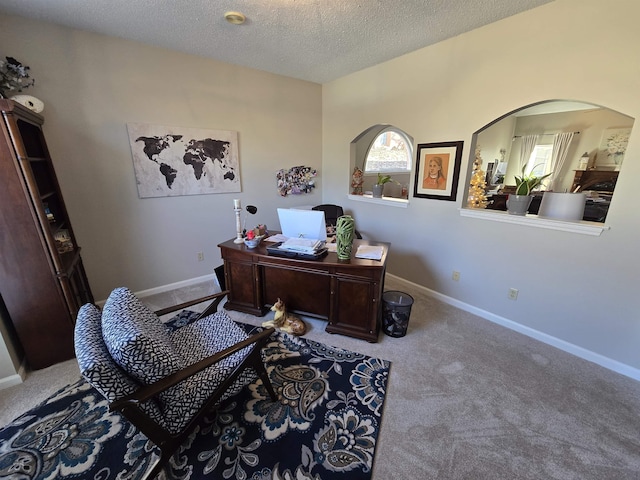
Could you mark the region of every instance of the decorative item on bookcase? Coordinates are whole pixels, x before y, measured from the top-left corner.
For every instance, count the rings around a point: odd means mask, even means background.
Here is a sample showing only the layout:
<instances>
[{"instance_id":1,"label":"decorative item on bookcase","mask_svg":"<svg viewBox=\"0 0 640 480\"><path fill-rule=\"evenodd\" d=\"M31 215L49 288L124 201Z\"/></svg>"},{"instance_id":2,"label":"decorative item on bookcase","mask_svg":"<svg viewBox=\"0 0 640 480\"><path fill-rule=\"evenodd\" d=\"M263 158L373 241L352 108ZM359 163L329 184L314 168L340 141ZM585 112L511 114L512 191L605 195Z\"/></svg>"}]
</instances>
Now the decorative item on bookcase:
<instances>
[{"instance_id":1,"label":"decorative item on bookcase","mask_svg":"<svg viewBox=\"0 0 640 480\"><path fill-rule=\"evenodd\" d=\"M54 238L58 252L61 254L71 252L75 249L69 232L67 229L61 229L55 233Z\"/></svg>"},{"instance_id":2,"label":"decorative item on bookcase","mask_svg":"<svg viewBox=\"0 0 640 480\"><path fill-rule=\"evenodd\" d=\"M44 103L39 99L30 95L13 95L10 99L28 108L36 113L41 113L44 109Z\"/></svg>"},{"instance_id":3,"label":"decorative item on bookcase","mask_svg":"<svg viewBox=\"0 0 640 480\"><path fill-rule=\"evenodd\" d=\"M56 220L54 215L51 211L49 207L48 203L44 203L43 205L46 216L49 223L55 223Z\"/></svg>"},{"instance_id":4,"label":"decorative item on bookcase","mask_svg":"<svg viewBox=\"0 0 640 480\"><path fill-rule=\"evenodd\" d=\"M23 64L12 57L5 57L5 60L0 60L0 98L7 98L12 94L20 92L24 89L34 85L35 79L31 78L29 73L30 67Z\"/></svg>"},{"instance_id":5,"label":"decorative item on bookcase","mask_svg":"<svg viewBox=\"0 0 640 480\"><path fill-rule=\"evenodd\" d=\"M351 256L353 240L355 235L355 221L350 215L343 215L337 219L336 228L336 252L339 260L349 260Z\"/></svg>"}]
</instances>

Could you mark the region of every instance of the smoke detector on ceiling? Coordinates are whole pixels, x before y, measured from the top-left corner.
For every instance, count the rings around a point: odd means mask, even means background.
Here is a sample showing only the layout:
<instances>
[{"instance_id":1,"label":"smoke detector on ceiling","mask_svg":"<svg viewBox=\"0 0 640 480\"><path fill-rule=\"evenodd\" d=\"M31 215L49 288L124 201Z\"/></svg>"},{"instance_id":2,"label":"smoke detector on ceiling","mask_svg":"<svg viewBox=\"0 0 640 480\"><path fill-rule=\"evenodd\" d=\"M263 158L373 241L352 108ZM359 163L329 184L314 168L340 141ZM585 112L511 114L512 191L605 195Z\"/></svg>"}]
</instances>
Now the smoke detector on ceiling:
<instances>
[{"instance_id":1,"label":"smoke detector on ceiling","mask_svg":"<svg viewBox=\"0 0 640 480\"><path fill-rule=\"evenodd\" d=\"M224 17L226 21L232 24L239 25L244 23L246 19L245 15L239 12L231 11L225 13Z\"/></svg>"}]
</instances>

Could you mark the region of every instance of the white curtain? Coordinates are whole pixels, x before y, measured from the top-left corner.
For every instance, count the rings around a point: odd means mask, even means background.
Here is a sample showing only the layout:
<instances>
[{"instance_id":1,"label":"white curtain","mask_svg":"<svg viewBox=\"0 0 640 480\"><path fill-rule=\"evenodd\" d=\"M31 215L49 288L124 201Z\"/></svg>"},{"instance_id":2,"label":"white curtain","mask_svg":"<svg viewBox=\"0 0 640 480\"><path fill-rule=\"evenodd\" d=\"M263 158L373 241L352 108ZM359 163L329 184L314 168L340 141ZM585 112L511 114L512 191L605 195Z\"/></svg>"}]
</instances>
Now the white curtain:
<instances>
[{"instance_id":1,"label":"white curtain","mask_svg":"<svg viewBox=\"0 0 640 480\"><path fill-rule=\"evenodd\" d=\"M538 141L539 135L528 135L522 137L520 152L520 170L517 175L519 175L529 160L532 153Z\"/></svg>"},{"instance_id":2,"label":"white curtain","mask_svg":"<svg viewBox=\"0 0 640 480\"><path fill-rule=\"evenodd\" d=\"M555 134L552 152L551 165L551 180L549 184L549 190L555 191L555 186L556 180L560 174L569 150L570 145L574 135L573 131L566 133Z\"/></svg>"}]
</instances>

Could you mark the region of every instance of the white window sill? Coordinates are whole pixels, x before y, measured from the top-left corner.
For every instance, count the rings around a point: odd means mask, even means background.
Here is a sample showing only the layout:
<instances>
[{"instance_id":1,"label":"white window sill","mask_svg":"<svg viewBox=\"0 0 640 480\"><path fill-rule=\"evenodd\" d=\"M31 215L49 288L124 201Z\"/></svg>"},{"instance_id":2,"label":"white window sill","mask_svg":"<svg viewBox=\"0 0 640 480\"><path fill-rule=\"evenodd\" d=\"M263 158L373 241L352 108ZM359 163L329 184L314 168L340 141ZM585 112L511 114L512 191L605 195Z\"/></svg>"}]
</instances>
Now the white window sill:
<instances>
[{"instance_id":1,"label":"white window sill","mask_svg":"<svg viewBox=\"0 0 640 480\"><path fill-rule=\"evenodd\" d=\"M502 211L479 209L460 208L460 214L461 216L514 224L525 225L537 228L551 229L586 235L599 236L604 230L608 230L611 228L598 222L585 222L587 221L574 222L548 219L528 214L525 216L512 215Z\"/></svg>"},{"instance_id":2,"label":"white window sill","mask_svg":"<svg viewBox=\"0 0 640 480\"><path fill-rule=\"evenodd\" d=\"M390 197L383 196L382 198L374 198L371 194L355 195L349 194L348 199L361 202L372 203L402 208L407 208L409 201L405 199Z\"/></svg>"}]
</instances>

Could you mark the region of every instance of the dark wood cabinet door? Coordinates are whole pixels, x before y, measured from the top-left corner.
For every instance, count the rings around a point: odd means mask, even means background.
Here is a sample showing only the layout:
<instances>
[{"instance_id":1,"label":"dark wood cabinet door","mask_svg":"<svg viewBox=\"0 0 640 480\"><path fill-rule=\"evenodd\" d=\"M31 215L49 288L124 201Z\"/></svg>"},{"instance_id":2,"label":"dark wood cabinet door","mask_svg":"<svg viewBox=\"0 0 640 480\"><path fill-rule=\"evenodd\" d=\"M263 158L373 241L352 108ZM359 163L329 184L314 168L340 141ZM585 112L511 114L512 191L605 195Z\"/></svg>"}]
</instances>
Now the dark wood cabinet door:
<instances>
[{"instance_id":1,"label":"dark wood cabinet door","mask_svg":"<svg viewBox=\"0 0 640 480\"><path fill-rule=\"evenodd\" d=\"M285 304L289 311L304 315L315 316L323 318L328 318L330 314L330 274L322 269L315 270L293 269L284 265L261 265L262 277L261 281L265 304L272 305L280 298Z\"/></svg>"},{"instance_id":2,"label":"dark wood cabinet door","mask_svg":"<svg viewBox=\"0 0 640 480\"><path fill-rule=\"evenodd\" d=\"M229 290L228 299L225 305L226 308L241 311L255 315L264 315L265 311L260 293L260 289L256 286L257 267L253 263L236 259L232 257L224 259L225 276L226 288Z\"/></svg>"},{"instance_id":3,"label":"dark wood cabinet door","mask_svg":"<svg viewBox=\"0 0 640 480\"><path fill-rule=\"evenodd\" d=\"M351 277L335 276L332 283L333 287L332 310L329 323L326 328L326 332L343 334L365 339L373 342L377 341L378 333L379 301L377 297L377 284L367 279L359 279Z\"/></svg>"}]
</instances>

